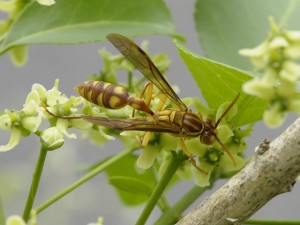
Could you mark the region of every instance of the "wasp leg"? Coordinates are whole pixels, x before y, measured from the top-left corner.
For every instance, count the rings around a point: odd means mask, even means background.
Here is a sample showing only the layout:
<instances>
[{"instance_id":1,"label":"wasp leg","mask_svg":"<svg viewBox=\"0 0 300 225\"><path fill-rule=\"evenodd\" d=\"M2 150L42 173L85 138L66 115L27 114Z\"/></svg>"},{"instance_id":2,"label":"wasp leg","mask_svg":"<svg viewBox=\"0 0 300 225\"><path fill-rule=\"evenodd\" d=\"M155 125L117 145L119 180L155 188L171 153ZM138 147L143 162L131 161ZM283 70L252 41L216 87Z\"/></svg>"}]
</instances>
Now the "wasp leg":
<instances>
[{"instance_id":1,"label":"wasp leg","mask_svg":"<svg viewBox=\"0 0 300 225\"><path fill-rule=\"evenodd\" d=\"M168 98L166 94L165 96L164 93L160 98L160 100L157 107L157 111L161 111L166 102Z\"/></svg>"},{"instance_id":2,"label":"wasp leg","mask_svg":"<svg viewBox=\"0 0 300 225\"><path fill-rule=\"evenodd\" d=\"M152 98L153 88L153 83L151 82L147 82L144 87L141 93L140 94L139 98L143 98L144 94L145 95L145 99L144 101L147 107L148 105L149 107ZM135 115L135 109L133 109L132 116L133 118Z\"/></svg>"},{"instance_id":3,"label":"wasp leg","mask_svg":"<svg viewBox=\"0 0 300 225\"><path fill-rule=\"evenodd\" d=\"M151 136L151 133L153 132L146 132L144 136L143 137L137 136L136 137L137 140L139 144L142 148L145 148L150 140Z\"/></svg>"},{"instance_id":4,"label":"wasp leg","mask_svg":"<svg viewBox=\"0 0 300 225\"><path fill-rule=\"evenodd\" d=\"M199 171L207 175L208 173L196 165L196 161L195 161L194 157L188 149L184 142L184 140L181 136L179 139L180 141L180 145L182 149L182 150L184 153L189 159L194 167Z\"/></svg>"}]
</instances>

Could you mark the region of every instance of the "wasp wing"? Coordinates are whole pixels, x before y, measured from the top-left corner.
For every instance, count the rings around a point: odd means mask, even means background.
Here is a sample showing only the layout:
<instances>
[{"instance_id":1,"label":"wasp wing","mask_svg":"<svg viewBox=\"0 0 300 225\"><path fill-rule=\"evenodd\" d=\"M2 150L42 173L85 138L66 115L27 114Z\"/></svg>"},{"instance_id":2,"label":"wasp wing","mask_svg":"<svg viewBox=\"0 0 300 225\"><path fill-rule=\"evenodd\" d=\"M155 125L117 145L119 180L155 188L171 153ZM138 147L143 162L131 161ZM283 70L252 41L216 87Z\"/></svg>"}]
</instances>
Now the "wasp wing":
<instances>
[{"instance_id":1,"label":"wasp wing","mask_svg":"<svg viewBox=\"0 0 300 225\"><path fill-rule=\"evenodd\" d=\"M126 37L122 35L114 33L107 35L108 40L132 63L148 80L149 80L164 94L168 96L170 100L174 102L180 109L187 111L187 107L186 106L177 95L171 87L164 77L160 72L147 54L138 46L132 41Z\"/></svg>"},{"instance_id":2,"label":"wasp wing","mask_svg":"<svg viewBox=\"0 0 300 225\"><path fill-rule=\"evenodd\" d=\"M117 130L124 131L128 131L132 130L137 131L163 132L177 134L179 134L181 130L179 127L171 124L159 122L155 121L152 117L140 118L119 119L115 118L89 117L91 116L80 116L81 118L90 122L94 124Z\"/></svg>"}]
</instances>

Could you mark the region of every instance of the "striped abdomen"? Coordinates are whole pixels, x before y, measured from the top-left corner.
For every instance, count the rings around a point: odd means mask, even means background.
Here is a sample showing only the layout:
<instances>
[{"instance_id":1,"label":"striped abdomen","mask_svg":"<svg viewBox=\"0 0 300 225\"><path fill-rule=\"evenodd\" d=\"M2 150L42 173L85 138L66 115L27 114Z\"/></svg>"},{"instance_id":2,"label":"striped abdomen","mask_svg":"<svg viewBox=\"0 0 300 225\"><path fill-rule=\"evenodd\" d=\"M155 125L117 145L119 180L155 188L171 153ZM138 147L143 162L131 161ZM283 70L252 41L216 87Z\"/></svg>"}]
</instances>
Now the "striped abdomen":
<instances>
[{"instance_id":1,"label":"striped abdomen","mask_svg":"<svg viewBox=\"0 0 300 225\"><path fill-rule=\"evenodd\" d=\"M77 86L75 89L80 95L89 101L99 106L111 109L119 109L129 105L134 108L145 112L153 116L153 113L149 107L145 103L142 99L130 97L126 89L120 86L105 82L101 81L86 81Z\"/></svg>"},{"instance_id":2,"label":"striped abdomen","mask_svg":"<svg viewBox=\"0 0 300 225\"><path fill-rule=\"evenodd\" d=\"M106 82L98 81L86 81L77 86L75 89L80 95L89 101L99 106L111 109L118 109L128 105L128 97L129 97L128 93L125 88L111 84Z\"/></svg>"}]
</instances>

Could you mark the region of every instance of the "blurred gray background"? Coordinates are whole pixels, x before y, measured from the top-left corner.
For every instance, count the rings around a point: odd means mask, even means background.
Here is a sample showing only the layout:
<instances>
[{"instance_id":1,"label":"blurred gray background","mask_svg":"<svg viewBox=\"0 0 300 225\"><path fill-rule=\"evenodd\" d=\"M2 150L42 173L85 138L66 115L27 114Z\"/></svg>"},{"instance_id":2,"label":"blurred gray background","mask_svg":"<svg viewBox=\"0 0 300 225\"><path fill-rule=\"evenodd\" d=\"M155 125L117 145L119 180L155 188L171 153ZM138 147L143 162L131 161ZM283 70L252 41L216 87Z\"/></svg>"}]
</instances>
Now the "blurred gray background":
<instances>
[{"instance_id":1,"label":"blurred gray background","mask_svg":"<svg viewBox=\"0 0 300 225\"><path fill-rule=\"evenodd\" d=\"M0 57L0 64L2 80L0 84L0 99L1 111L5 109L20 109L24 103L33 83L40 83L48 89L52 88L55 79L60 78L60 90L68 95L75 95L73 88L81 82L85 80L87 75L98 73L101 69L102 62L97 52L101 48L105 46L111 51L116 52L113 46L107 42L67 46L61 45L42 45L30 46L28 63L22 68L16 68L10 61L7 54ZM55 224L85 224L96 221L98 216L104 216L104 225L113 224L134 224L143 206L129 208L122 205L113 189L106 181L105 175L100 174L43 212L38 217L38 224L50 225ZM111 142L101 149L87 141L66 139L66 143L60 150L49 153L45 164L45 170L43 174L35 205L38 205L80 177L80 166L90 165L112 153L122 151L122 146L117 142ZM13 214L22 214L39 150L39 139L33 135L28 138L22 139L20 145L11 151L0 154L0 193L6 216ZM157 36L147 38L150 42L149 49L150 53L154 54L162 51L168 53L172 61L171 70L166 74L171 84L178 84L180 88L180 97L200 96L200 92L183 63L180 59L170 37ZM178 32L187 38L186 46L196 52L201 54L201 49L196 36L193 17L194 0L165 0L171 11ZM299 213L300 203L299 198L300 188L297 183L292 192L277 197L255 214L253 218L294 219L300 219ZM288 119L280 129L272 130L267 128L261 123L256 125L252 137L248 139L249 150L248 155L252 154L255 146L259 144L264 138L272 139L282 132L296 117L290 115ZM172 205L193 185L193 181L186 181L168 191L168 197ZM8 142L9 133L0 131L0 145ZM157 209L146 224L151 224L160 213ZM213 192L209 191L202 197L196 200L192 207L200 203L204 197ZM220 187L225 181L216 182L215 188ZM135 42L140 43L143 39L138 37Z\"/></svg>"}]
</instances>

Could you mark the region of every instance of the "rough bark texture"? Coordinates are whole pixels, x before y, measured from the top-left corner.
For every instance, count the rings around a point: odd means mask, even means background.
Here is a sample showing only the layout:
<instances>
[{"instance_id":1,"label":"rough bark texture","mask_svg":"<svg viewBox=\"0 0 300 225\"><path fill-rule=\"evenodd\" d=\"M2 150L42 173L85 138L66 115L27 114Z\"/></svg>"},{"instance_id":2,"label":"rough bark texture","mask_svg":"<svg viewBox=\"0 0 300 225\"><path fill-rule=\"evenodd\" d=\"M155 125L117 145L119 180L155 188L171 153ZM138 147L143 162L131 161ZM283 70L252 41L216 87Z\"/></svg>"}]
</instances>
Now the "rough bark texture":
<instances>
[{"instance_id":1,"label":"rough bark texture","mask_svg":"<svg viewBox=\"0 0 300 225\"><path fill-rule=\"evenodd\" d=\"M296 179L300 174L300 118L298 118L286 131L270 143L266 140L257 148L253 157L249 163L237 174L211 196L207 198L187 215L180 220L176 225L236 225L241 224L275 196L285 192L291 191Z\"/></svg>"}]
</instances>

